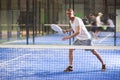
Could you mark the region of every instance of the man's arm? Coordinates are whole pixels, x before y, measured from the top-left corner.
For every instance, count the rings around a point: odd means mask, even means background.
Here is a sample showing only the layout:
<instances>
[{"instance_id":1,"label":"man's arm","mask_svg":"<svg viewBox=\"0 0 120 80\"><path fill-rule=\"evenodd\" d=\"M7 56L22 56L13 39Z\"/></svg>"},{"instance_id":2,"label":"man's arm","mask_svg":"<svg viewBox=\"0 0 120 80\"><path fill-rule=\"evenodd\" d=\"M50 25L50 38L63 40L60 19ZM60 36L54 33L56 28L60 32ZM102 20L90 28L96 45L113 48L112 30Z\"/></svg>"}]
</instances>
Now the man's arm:
<instances>
[{"instance_id":1,"label":"man's arm","mask_svg":"<svg viewBox=\"0 0 120 80\"><path fill-rule=\"evenodd\" d=\"M74 31L73 30L72 28L68 28L70 29L63 30L63 33L70 32Z\"/></svg>"},{"instance_id":2,"label":"man's arm","mask_svg":"<svg viewBox=\"0 0 120 80\"><path fill-rule=\"evenodd\" d=\"M80 26L77 26L76 29L76 33L75 31L72 35L63 37L62 40L66 40L72 38L76 36L80 33Z\"/></svg>"}]
</instances>

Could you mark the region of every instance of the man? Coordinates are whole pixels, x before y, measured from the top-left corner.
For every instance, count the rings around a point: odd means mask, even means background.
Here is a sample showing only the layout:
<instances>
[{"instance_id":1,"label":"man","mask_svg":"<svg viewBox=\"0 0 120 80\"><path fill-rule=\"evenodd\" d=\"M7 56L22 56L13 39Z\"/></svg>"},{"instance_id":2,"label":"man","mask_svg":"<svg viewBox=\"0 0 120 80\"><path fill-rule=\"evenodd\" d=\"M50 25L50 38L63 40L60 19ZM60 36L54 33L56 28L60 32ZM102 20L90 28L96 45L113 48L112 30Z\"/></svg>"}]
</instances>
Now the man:
<instances>
[{"instance_id":1,"label":"man","mask_svg":"<svg viewBox=\"0 0 120 80\"><path fill-rule=\"evenodd\" d=\"M115 31L115 26L113 20L109 17L107 17L107 26L108 24L107 30L109 31L113 31L111 32Z\"/></svg>"},{"instance_id":2,"label":"man","mask_svg":"<svg viewBox=\"0 0 120 80\"><path fill-rule=\"evenodd\" d=\"M76 39L73 44L74 45L92 45L91 42L91 37L89 33L85 27L84 23L83 23L82 19L79 18L74 16L74 12L73 9L68 9L66 12L67 15L70 20L70 22L71 28L66 30L63 30L64 33L72 31L74 31L74 33L68 36L64 36L62 39L62 40L66 40L71 38L76 37ZM73 71L73 53L74 49L69 49L69 66L63 71L66 72ZM102 70L105 70L106 68L106 67L100 55L98 54L96 50L91 50L91 51L100 61L102 65Z\"/></svg>"},{"instance_id":3,"label":"man","mask_svg":"<svg viewBox=\"0 0 120 80\"><path fill-rule=\"evenodd\" d=\"M99 12L96 18L97 31L97 33L96 33L99 38L100 36L101 30L102 30L101 26L103 25L103 21L102 23L101 19L103 15L101 12Z\"/></svg>"},{"instance_id":4,"label":"man","mask_svg":"<svg viewBox=\"0 0 120 80\"><path fill-rule=\"evenodd\" d=\"M91 29L93 37L96 39L98 39L96 35L97 28L96 21L96 16L92 14L89 15L90 19L90 25L93 27Z\"/></svg>"}]
</instances>

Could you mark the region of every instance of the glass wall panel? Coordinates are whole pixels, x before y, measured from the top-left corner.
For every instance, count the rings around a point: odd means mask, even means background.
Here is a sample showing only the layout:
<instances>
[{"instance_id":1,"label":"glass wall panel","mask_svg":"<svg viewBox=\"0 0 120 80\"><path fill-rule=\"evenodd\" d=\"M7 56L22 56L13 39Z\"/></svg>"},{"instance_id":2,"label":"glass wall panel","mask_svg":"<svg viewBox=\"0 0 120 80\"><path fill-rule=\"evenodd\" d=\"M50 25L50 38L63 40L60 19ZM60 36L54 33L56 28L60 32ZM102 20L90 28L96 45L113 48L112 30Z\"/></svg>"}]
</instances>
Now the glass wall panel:
<instances>
[{"instance_id":1,"label":"glass wall panel","mask_svg":"<svg viewBox=\"0 0 120 80\"><path fill-rule=\"evenodd\" d=\"M113 18L114 23L116 26L116 32L120 32L119 23L118 23L119 18L120 2L119 0L27 0L0 0L0 40L1 44L3 42L16 40L23 39L29 39L27 40L28 42L31 37L33 41L34 44L35 37L40 36L51 34L55 33L51 30L50 25L51 24L69 24L69 20L66 16L66 9L69 8L73 8L75 11L75 15L83 19L85 17L87 17L89 21L89 14L93 13L96 17L98 12L102 12L104 14L102 18L102 22L103 21L105 25L108 15ZM66 27L64 26L64 28L68 28ZM85 24L88 25L89 23ZM88 30L90 30L89 27ZM117 14L116 12L117 9ZM116 36L115 34L114 36Z\"/></svg>"}]
</instances>

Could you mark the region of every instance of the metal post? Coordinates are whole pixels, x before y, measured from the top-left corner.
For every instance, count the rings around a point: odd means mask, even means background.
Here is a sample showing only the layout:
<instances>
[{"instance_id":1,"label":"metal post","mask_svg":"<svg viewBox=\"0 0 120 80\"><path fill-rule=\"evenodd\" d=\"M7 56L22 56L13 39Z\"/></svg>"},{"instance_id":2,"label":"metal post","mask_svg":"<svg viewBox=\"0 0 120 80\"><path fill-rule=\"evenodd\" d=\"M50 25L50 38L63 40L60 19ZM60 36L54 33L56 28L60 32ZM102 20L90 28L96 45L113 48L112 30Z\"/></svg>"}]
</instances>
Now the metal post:
<instances>
[{"instance_id":1,"label":"metal post","mask_svg":"<svg viewBox=\"0 0 120 80\"><path fill-rule=\"evenodd\" d=\"M2 38L2 30L1 21L0 24L0 41ZM0 21L1 19L1 0L0 1Z\"/></svg>"},{"instance_id":2,"label":"metal post","mask_svg":"<svg viewBox=\"0 0 120 80\"><path fill-rule=\"evenodd\" d=\"M69 0L69 8L71 8L71 0ZM69 39L69 45L71 45L71 39ZM69 22L69 29L71 27ZM71 32L69 32L69 35L71 35Z\"/></svg>"},{"instance_id":3,"label":"metal post","mask_svg":"<svg viewBox=\"0 0 120 80\"><path fill-rule=\"evenodd\" d=\"M108 15L108 3L107 5L108 1L106 0L104 0L104 4L105 10L105 15Z\"/></svg>"},{"instance_id":4,"label":"metal post","mask_svg":"<svg viewBox=\"0 0 120 80\"><path fill-rule=\"evenodd\" d=\"M75 0L72 0L72 6L74 11L74 3L75 5L74 1Z\"/></svg>"},{"instance_id":5,"label":"metal post","mask_svg":"<svg viewBox=\"0 0 120 80\"><path fill-rule=\"evenodd\" d=\"M11 12L10 14L11 4L11 0L8 0L6 4L7 4L7 15L6 13L7 17L7 39L9 42L11 35L11 29L10 26L11 28L10 24L10 20L9 20L11 16L10 17Z\"/></svg>"},{"instance_id":6,"label":"metal post","mask_svg":"<svg viewBox=\"0 0 120 80\"><path fill-rule=\"evenodd\" d=\"M29 0L26 0L26 43L28 46L29 42L28 40L29 36Z\"/></svg>"},{"instance_id":7,"label":"metal post","mask_svg":"<svg viewBox=\"0 0 120 80\"><path fill-rule=\"evenodd\" d=\"M34 41L35 35L35 22L34 18L35 14L35 2L36 1L32 0L32 16L31 16L33 20L32 24L31 22L32 26L33 36L33 45L35 41L35 39Z\"/></svg>"},{"instance_id":8,"label":"metal post","mask_svg":"<svg viewBox=\"0 0 120 80\"><path fill-rule=\"evenodd\" d=\"M114 15L115 25L114 38L114 46L116 46L116 0L114 0Z\"/></svg>"},{"instance_id":9,"label":"metal post","mask_svg":"<svg viewBox=\"0 0 120 80\"><path fill-rule=\"evenodd\" d=\"M20 27L21 27L17 19L17 23L19 24L17 28L17 39L20 39L20 34L21 36L20 31ZM20 0L17 0L18 8L19 11L20 9ZM20 15L19 14L19 16L20 16Z\"/></svg>"}]
</instances>

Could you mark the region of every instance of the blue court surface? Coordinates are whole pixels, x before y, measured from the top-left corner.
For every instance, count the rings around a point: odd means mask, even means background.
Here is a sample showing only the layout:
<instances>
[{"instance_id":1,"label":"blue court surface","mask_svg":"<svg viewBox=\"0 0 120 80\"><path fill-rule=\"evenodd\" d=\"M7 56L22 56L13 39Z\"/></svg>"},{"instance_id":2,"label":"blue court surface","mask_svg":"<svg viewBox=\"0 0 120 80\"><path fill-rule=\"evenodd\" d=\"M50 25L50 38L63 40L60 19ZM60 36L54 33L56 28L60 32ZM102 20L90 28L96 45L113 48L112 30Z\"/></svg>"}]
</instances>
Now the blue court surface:
<instances>
[{"instance_id":1,"label":"blue court surface","mask_svg":"<svg viewBox=\"0 0 120 80\"><path fill-rule=\"evenodd\" d=\"M107 70L104 72L101 71L101 64L97 58L89 51L82 50L80 49L76 49L74 52L74 62L73 66L74 70L73 72L63 72L63 71L68 65L68 49L64 49L64 48L61 49L57 48L53 49L49 48L46 49L42 48L17 48L17 45L16 48L0 48L0 80L120 80L120 49L114 50L116 49L109 49L108 50L106 46L104 50L100 49L96 50L99 52L103 59L106 64ZM35 44L47 44L51 45L54 44L59 46L60 45L69 45L69 41L70 42L72 43L74 39L63 41L61 40L63 36L67 35L69 34L59 34L55 33L57 34L53 34L37 37L35 37ZM111 33L105 33L107 34L102 33L100 38L99 40L93 39L94 44L97 45L114 45L114 38L110 36L115 34ZM9 44L8 46L11 44L23 44L21 45L26 44L26 40L16 40L18 41L7 42L3 44ZM119 36L116 40L118 46L120 46L120 39ZM32 39L33 38L29 38L29 44L33 44ZM102 35L107 35L103 37L102 36Z\"/></svg>"},{"instance_id":2,"label":"blue court surface","mask_svg":"<svg viewBox=\"0 0 120 80\"><path fill-rule=\"evenodd\" d=\"M50 49L30 48L0 48L0 80L120 80L120 50L98 50L106 64L107 68L108 69L104 72L101 71L101 64L95 56L89 51L81 50L78 49L74 51L74 71L72 72L63 72L63 71L68 65L68 49Z\"/></svg>"},{"instance_id":3,"label":"blue court surface","mask_svg":"<svg viewBox=\"0 0 120 80\"><path fill-rule=\"evenodd\" d=\"M39 36L35 37L34 42L34 43L33 42L33 38L30 37L28 40L28 43L31 44L42 44L43 45L44 44L53 45L57 44L55 45L66 45L73 44L71 43L75 40L74 39L66 40L67 41L62 41L62 37L64 36L71 35L69 33L65 34L61 34L55 33L53 34L46 35L42 36ZM101 32L101 34L99 38L100 39L96 39L92 38L94 45L107 45L114 46L115 43L117 45L115 46L120 46L120 33L116 33L116 38L115 40L114 33L112 32ZM22 39L24 40L20 40L12 41L4 43L5 44L26 44L26 39ZM90 33L91 35L91 32Z\"/></svg>"}]
</instances>

